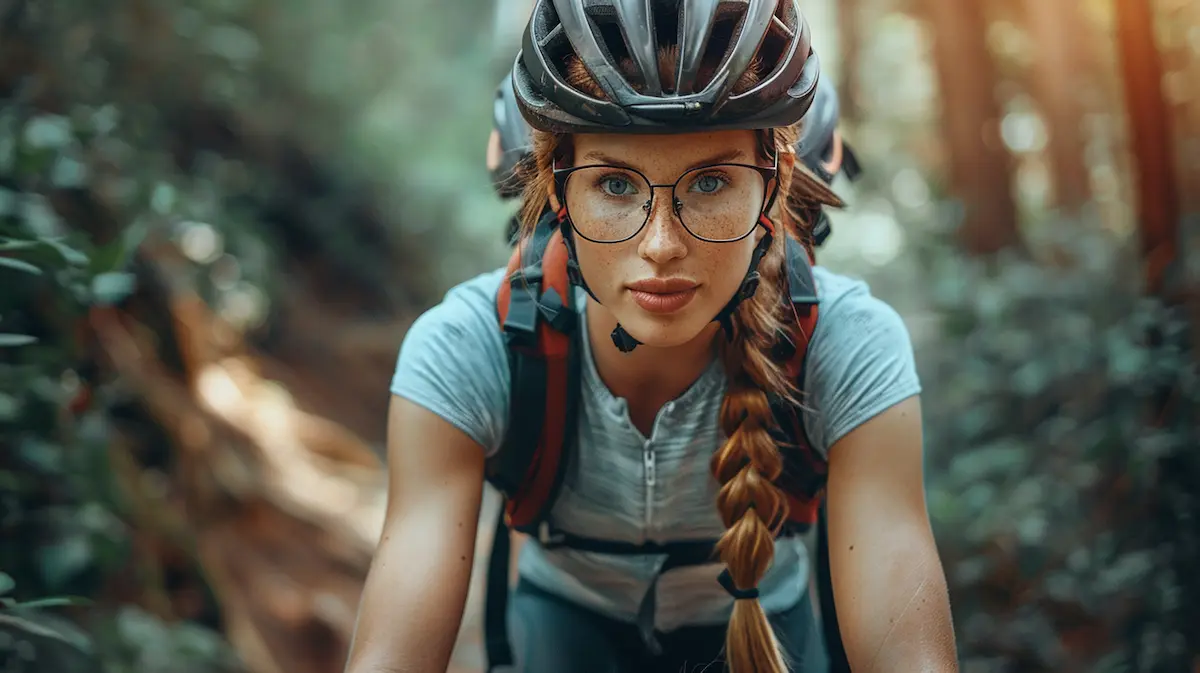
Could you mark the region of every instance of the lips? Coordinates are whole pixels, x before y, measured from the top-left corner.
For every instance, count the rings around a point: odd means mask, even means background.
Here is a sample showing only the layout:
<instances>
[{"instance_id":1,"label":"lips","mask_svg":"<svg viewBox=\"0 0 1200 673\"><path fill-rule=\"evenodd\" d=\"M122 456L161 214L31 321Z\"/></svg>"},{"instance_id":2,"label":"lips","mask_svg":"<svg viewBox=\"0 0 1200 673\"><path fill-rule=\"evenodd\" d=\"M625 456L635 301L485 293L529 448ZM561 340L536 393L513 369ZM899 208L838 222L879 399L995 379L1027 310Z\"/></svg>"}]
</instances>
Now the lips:
<instances>
[{"instance_id":1,"label":"lips","mask_svg":"<svg viewBox=\"0 0 1200 673\"><path fill-rule=\"evenodd\" d=\"M676 312L687 306L694 298L697 292L698 284L687 279L679 278L650 278L631 283L628 288L634 301L645 311L660 314L668 314Z\"/></svg>"}]
</instances>

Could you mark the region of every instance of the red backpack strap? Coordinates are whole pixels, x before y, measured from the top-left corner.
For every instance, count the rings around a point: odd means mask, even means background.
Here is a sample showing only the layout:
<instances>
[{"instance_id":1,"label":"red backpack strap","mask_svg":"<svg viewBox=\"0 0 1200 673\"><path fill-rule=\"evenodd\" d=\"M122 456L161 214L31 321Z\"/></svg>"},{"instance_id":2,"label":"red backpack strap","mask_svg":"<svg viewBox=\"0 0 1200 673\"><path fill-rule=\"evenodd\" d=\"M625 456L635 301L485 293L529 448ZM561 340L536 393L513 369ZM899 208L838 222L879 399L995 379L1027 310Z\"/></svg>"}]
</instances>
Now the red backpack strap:
<instances>
[{"instance_id":1,"label":"red backpack strap","mask_svg":"<svg viewBox=\"0 0 1200 673\"><path fill-rule=\"evenodd\" d=\"M484 638L489 672L514 663L506 626L510 551L509 528L535 535L548 529L547 518L562 482L578 412L581 344L573 291L567 273L568 252L561 233L562 216L548 211L539 221L531 237L517 243L497 295L497 313L507 348L511 379L509 420L506 436L500 450L487 461L487 478L505 497L504 508L497 520L488 567L484 614Z\"/></svg>"},{"instance_id":2,"label":"red backpack strap","mask_svg":"<svg viewBox=\"0 0 1200 673\"><path fill-rule=\"evenodd\" d=\"M789 505L789 523L800 528L806 528L816 522L818 510L827 472L827 461L814 450L804 429L803 410L789 404L779 404L776 408L776 416L783 434L784 471L775 483L787 494ZM807 351L819 319L819 302L809 251L797 240L790 236L786 238L786 261L788 285L788 301L792 311L792 318L788 323L787 347L782 354L790 379L794 381L803 401L804 380Z\"/></svg>"},{"instance_id":3,"label":"red backpack strap","mask_svg":"<svg viewBox=\"0 0 1200 673\"><path fill-rule=\"evenodd\" d=\"M546 213L531 237L518 245L509 262L506 277L497 295L497 309L509 356L511 383L508 431L500 451L489 461L488 478L506 497L506 521L513 529L533 533L543 523L561 484L565 464L564 455L577 416L579 363L578 316L567 272L568 253L555 213Z\"/></svg>"}]
</instances>

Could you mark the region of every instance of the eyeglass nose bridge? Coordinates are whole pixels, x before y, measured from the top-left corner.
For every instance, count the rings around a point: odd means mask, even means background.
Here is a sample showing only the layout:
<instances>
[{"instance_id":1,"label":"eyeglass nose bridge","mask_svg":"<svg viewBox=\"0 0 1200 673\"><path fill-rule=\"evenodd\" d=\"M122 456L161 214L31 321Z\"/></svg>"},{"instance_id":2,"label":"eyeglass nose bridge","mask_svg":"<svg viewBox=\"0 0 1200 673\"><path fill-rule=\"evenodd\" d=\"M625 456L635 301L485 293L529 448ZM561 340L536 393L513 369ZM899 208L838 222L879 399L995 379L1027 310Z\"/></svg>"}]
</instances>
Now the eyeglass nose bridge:
<instances>
[{"instance_id":1,"label":"eyeglass nose bridge","mask_svg":"<svg viewBox=\"0 0 1200 673\"><path fill-rule=\"evenodd\" d=\"M676 217L680 217L682 208L684 204L679 198L674 195L674 190L678 182L667 184L658 184L650 183L647 179L647 183L650 189L650 195L646 202L641 206L646 215L648 221L652 208L654 196L654 189L659 188L670 189L672 194L672 209Z\"/></svg>"}]
</instances>

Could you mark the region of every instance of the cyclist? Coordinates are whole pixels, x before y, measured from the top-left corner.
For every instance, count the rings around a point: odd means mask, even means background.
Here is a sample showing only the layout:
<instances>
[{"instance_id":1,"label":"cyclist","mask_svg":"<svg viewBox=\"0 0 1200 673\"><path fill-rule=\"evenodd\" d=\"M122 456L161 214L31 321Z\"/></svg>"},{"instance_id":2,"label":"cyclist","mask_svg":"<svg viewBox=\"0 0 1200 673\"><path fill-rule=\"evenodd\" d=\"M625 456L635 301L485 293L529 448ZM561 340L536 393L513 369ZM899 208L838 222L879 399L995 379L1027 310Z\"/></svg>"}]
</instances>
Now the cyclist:
<instances>
[{"instance_id":1,"label":"cyclist","mask_svg":"<svg viewBox=\"0 0 1200 673\"><path fill-rule=\"evenodd\" d=\"M472 565L483 480L490 479L507 495L504 524L534 535L521 550L518 582L506 615L518 670L528 673L703 670L719 660L735 673L824 671L827 665L807 589L809 556L795 532L815 520L816 502L827 501L830 572L845 653L854 671L957 671L946 583L925 510L918 382L908 333L898 315L859 282L811 264L811 203L836 204L838 199L795 158L796 126L812 103L820 68L797 0L537 0L512 77L513 94L532 131L532 168L525 182L521 240L508 267L463 282L413 324L400 349L389 416L389 505L380 543L366 584L347 671L445 671L460 624Z\"/></svg>"},{"instance_id":2,"label":"cyclist","mask_svg":"<svg viewBox=\"0 0 1200 673\"><path fill-rule=\"evenodd\" d=\"M811 224L813 246L820 246L830 234L829 219L820 204L805 199L806 190L801 180L815 176L831 187L837 173L855 181L861 173L857 158L838 130L840 107L836 90L828 79L819 79L810 109L805 115L794 150L813 175L802 175L792 181L796 195L793 205ZM519 110L511 84L511 72L498 86L493 104L493 129L488 142L486 158L494 189L501 199L510 200L522 195L521 172L528 172L531 143L530 129ZM823 627L835 672L846 669L845 656L837 629L827 571L826 537L820 534L817 583L824 619ZM505 236L510 245L517 243L521 219L515 215L509 220ZM489 598L494 596L492 582L507 582L507 573L498 573L495 579L489 577ZM485 627L493 632L503 631L505 624L488 623ZM500 621L500 613L489 612L489 618ZM519 545L523 538L513 540Z\"/></svg>"}]
</instances>

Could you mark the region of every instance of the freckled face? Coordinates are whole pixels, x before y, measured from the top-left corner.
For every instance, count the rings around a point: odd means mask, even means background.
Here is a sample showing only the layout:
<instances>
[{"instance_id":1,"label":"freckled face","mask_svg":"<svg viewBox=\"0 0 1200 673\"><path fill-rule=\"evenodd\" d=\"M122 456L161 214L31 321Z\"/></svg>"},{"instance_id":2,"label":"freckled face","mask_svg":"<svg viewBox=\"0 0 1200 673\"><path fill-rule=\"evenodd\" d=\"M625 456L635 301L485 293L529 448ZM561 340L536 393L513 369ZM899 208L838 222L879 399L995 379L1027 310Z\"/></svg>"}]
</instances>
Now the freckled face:
<instances>
[{"instance_id":1,"label":"freckled face","mask_svg":"<svg viewBox=\"0 0 1200 673\"><path fill-rule=\"evenodd\" d=\"M753 131L736 130L680 135L579 134L573 137L575 166L613 165L619 168L589 169L573 172L566 185L565 200L573 224L579 265L587 283L600 302L632 336L648 346L668 347L690 342L706 328L738 289L749 266L752 252L765 230L755 225L770 187L758 172L730 167L696 170L714 164L764 164L757 151L758 141ZM707 239L738 239L721 243L702 240L690 233L688 228ZM678 180L674 205L670 186Z\"/></svg>"}]
</instances>

